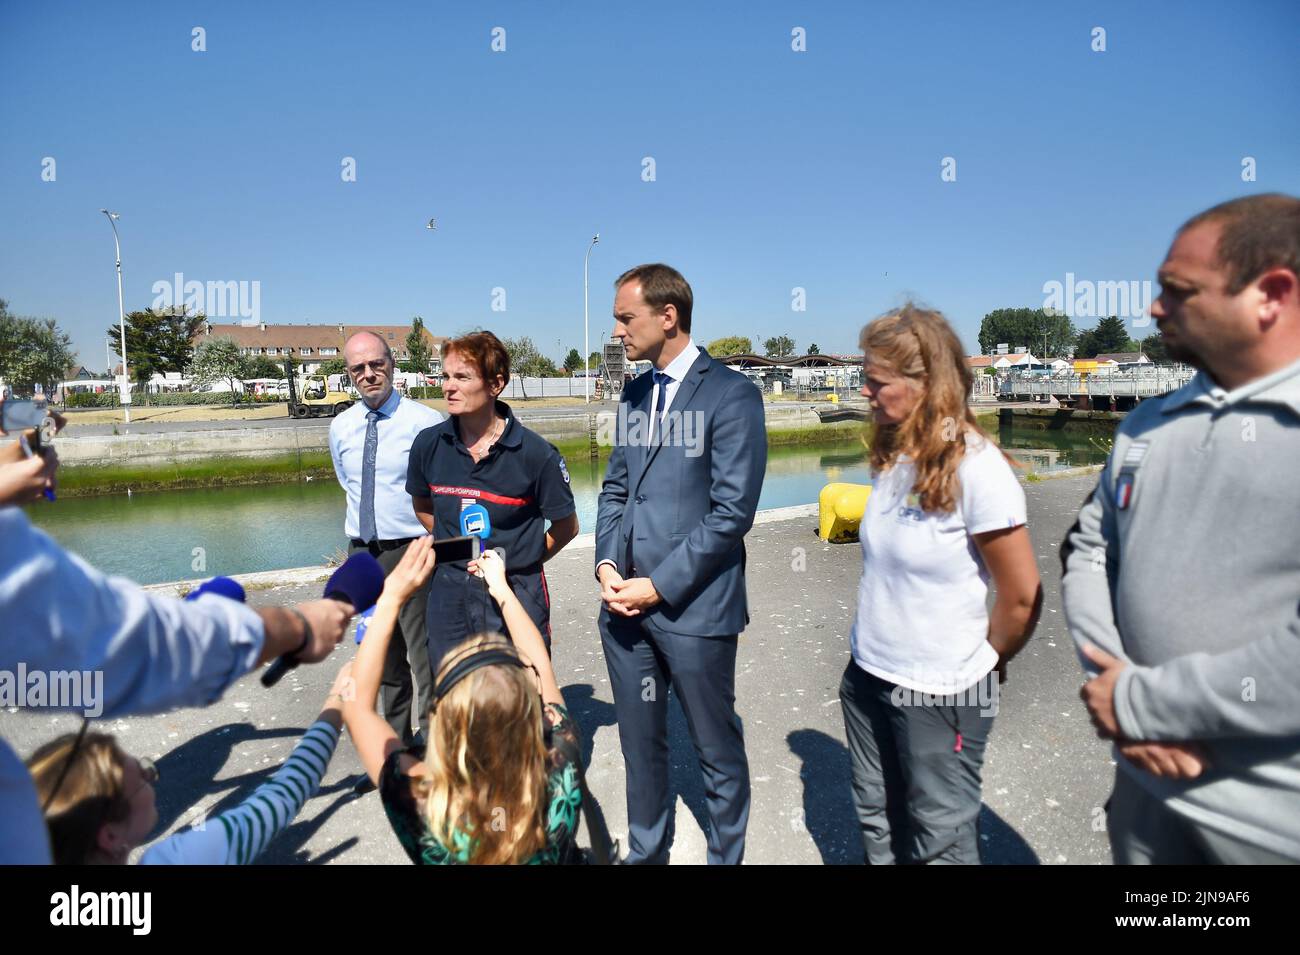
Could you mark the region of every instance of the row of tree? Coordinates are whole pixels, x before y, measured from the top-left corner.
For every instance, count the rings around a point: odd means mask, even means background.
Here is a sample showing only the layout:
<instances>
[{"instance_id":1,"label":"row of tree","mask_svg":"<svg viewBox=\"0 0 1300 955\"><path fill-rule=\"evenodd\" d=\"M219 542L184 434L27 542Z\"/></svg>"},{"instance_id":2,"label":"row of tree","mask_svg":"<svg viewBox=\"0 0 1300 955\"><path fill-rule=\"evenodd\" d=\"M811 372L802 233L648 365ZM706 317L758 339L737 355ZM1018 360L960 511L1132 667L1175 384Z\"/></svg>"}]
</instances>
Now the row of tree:
<instances>
[{"instance_id":1,"label":"row of tree","mask_svg":"<svg viewBox=\"0 0 1300 955\"><path fill-rule=\"evenodd\" d=\"M712 356L717 358L756 353L752 339L744 336L726 336L712 341L706 347L706 351ZM794 338L784 335L764 339L763 346L765 356L771 358L791 357L798 354ZM808 346L805 354L820 354L820 348L815 343Z\"/></svg>"},{"instance_id":2,"label":"row of tree","mask_svg":"<svg viewBox=\"0 0 1300 955\"><path fill-rule=\"evenodd\" d=\"M134 311L127 316L127 359L133 378L142 385L159 373L188 373L196 385L224 379L232 381L284 377L284 365L267 356L244 356L231 338L203 339L197 349L194 345L207 319L201 314L189 315L184 308ZM1067 315L1040 308L1002 308L987 313L982 320L978 338L981 351L989 354L1000 344L1043 350L1043 357L1072 355L1087 359L1099 354L1142 351L1154 361L1169 361L1158 332L1141 339L1131 339L1123 321L1114 315L1100 320L1094 328L1077 329ZM18 392L32 391L38 385L48 393L56 387L75 360L69 336L60 330L54 320L15 316L9 312L7 302L0 300L0 376ZM514 373L522 377L553 377L578 374L584 365L580 351L572 347L560 366L542 353L529 336L504 339ZM427 373L432 370L433 355L424 337L423 319L416 315L405 344L407 358L398 363L401 371ZM756 353L752 338L728 335L711 341L705 349L716 358ZM765 356L779 358L797 355L795 339L781 334L762 341ZM345 372L342 358L325 360L318 371L326 375ZM108 342L116 349L121 338L118 324L107 329ZM603 356L596 350L588 358L590 369L598 369ZM819 354L818 345L809 344L807 354Z\"/></svg>"},{"instance_id":3,"label":"row of tree","mask_svg":"<svg viewBox=\"0 0 1300 955\"><path fill-rule=\"evenodd\" d=\"M189 376L196 387L218 380L232 382L261 378L285 378L284 363L263 355L241 355L239 346L229 337L204 338L195 346L207 319L203 314L190 314L183 308L133 311L127 315L126 350L130 375L141 387L157 374L178 373ZM5 300L0 299L0 377L18 394L32 393L39 387L45 394L53 393L77 359L69 338L52 319L38 319L12 315ZM432 351L425 339L423 320L416 316L406 342L406 359L398 363L402 371L429 373L432 369ZM325 375L345 372L341 357L325 361L318 370ZM116 351L120 348L121 330L117 323L106 329L108 344ZM299 366L297 359L289 358L290 372L296 373Z\"/></svg>"},{"instance_id":4,"label":"row of tree","mask_svg":"<svg viewBox=\"0 0 1300 955\"><path fill-rule=\"evenodd\" d=\"M1007 344L1013 348L1028 347L1032 352L1042 348L1042 357L1062 357L1072 354L1077 358L1092 358L1099 354L1143 351L1153 361L1169 361L1168 356L1158 332L1141 339L1131 339L1123 320L1115 316L1102 318L1094 328L1077 329L1068 315L1040 308L1005 308L988 312L982 320L978 337L981 353L990 355L999 344Z\"/></svg>"}]
</instances>

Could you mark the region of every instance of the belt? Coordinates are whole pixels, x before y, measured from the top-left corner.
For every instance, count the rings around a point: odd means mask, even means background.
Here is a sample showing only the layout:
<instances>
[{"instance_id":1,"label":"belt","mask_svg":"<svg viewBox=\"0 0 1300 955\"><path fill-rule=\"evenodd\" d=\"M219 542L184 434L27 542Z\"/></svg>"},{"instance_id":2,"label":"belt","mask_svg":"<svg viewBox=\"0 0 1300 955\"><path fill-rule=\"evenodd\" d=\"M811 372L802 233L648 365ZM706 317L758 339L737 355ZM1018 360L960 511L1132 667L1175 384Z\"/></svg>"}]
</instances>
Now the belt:
<instances>
[{"instance_id":1,"label":"belt","mask_svg":"<svg viewBox=\"0 0 1300 955\"><path fill-rule=\"evenodd\" d=\"M407 545L416 538L410 538L387 540L378 540L367 542L353 537L350 541L353 548L366 549L373 555L379 553L398 549Z\"/></svg>"}]
</instances>

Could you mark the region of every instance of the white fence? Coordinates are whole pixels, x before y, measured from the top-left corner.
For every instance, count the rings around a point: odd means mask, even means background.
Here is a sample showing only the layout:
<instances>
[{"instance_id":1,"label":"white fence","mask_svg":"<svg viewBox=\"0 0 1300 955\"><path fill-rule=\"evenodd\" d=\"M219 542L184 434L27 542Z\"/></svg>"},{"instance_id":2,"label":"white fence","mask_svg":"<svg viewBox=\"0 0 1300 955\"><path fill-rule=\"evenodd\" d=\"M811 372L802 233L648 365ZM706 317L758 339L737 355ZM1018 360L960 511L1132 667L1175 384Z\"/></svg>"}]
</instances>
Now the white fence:
<instances>
[{"instance_id":1,"label":"white fence","mask_svg":"<svg viewBox=\"0 0 1300 955\"><path fill-rule=\"evenodd\" d=\"M513 375L500 397L507 399L549 397L584 397L584 380L581 376L549 378L532 377L520 378ZM597 379L593 377L590 381L590 395L595 396Z\"/></svg>"}]
</instances>

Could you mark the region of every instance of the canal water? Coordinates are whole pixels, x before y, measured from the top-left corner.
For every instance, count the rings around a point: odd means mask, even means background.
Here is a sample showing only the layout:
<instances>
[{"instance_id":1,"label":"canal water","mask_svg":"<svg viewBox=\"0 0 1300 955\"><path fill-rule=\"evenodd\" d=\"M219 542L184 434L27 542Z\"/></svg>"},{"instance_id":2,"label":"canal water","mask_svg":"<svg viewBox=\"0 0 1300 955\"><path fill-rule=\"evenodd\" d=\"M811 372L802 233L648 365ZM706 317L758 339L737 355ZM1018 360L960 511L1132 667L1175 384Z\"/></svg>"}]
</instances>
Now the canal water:
<instances>
[{"instance_id":1,"label":"canal water","mask_svg":"<svg viewBox=\"0 0 1300 955\"><path fill-rule=\"evenodd\" d=\"M321 564L347 549L343 528L344 495L334 480L319 479L303 483L173 491L65 499L51 505L42 501L27 510L34 523L103 572L123 575L145 584L217 575L228 575ZM772 448L759 506L764 509L815 503L821 488L830 481L870 483L864 448L857 442ZM1084 436L1057 431L1003 429L997 436L999 443L1028 470L1040 473L1104 461L1105 453ZM594 531L596 501L606 462L570 461L569 466L582 532Z\"/></svg>"}]
</instances>

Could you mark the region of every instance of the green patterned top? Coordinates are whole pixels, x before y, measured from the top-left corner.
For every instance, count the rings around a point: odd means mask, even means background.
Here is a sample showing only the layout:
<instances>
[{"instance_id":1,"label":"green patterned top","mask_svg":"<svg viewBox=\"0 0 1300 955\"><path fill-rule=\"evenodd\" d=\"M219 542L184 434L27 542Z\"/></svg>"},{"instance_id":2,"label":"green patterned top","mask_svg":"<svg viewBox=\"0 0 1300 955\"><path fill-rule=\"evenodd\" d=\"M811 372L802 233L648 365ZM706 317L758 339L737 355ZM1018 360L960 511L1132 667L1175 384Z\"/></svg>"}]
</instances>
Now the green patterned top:
<instances>
[{"instance_id":1,"label":"green patterned top","mask_svg":"<svg viewBox=\"0 0 1300 955\"><path fill-rule=\"evenodd\" d=\"M547 845L528 860L526 864L559 864L569 861L576 848L575 839L582 799L576 768L580 755L579 733L575 724L564 707L547 703L545 713L549 725L548 744L551 765L548 778L546 822ZM380 797L393 831L412 862L419 865L444 865L467 864L472 849L472 834L456 830L451 847L443 845L428 829L422 807L416 801L411 778L400 770L401 750L393 752L385 762L379 778ZM424 755L412 749L406 753L420 760Z\"/></svg>"}]
</instances>

